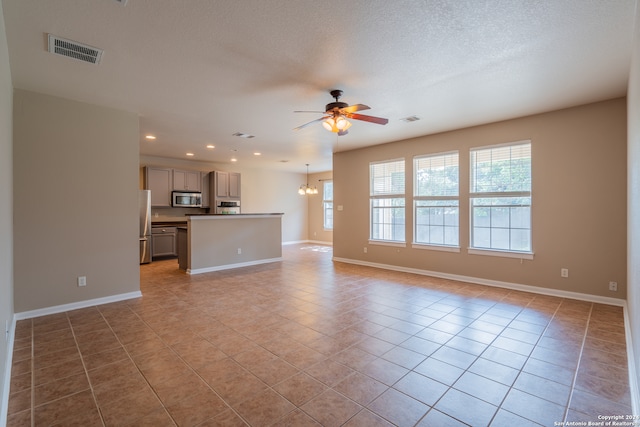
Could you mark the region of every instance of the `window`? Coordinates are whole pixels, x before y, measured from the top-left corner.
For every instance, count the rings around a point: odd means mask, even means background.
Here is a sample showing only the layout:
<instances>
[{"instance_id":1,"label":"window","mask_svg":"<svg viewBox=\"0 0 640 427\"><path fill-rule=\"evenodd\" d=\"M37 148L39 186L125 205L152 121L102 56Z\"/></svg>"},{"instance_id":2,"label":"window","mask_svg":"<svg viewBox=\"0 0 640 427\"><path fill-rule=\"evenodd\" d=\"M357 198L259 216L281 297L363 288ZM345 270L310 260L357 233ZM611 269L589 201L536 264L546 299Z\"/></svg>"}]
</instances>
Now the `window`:
<instances>
[{"instance_id":1,"label":"window","mask_svg":"<svg viewBox=\"0 0 640 427\"><path fill-rule=\"evenodd\" d=\"M475 149L471 150L471 187L470 191L471 219L471 249L479 249L529 253L532 251L531 236L531 142L527 141L513 144Z\"/></svg>"},{"instance_id":2,"label":"window","mask_svg":"<svg viewBox=\"0 0 640 427\"><path fill-rule=\"evenodd\" d=\"M323 226L325 230L333 230L333 181L323 181Z\"/></svg>"},{"instance_id":3,"label":"window","mask_svg":"<svg viewBox=\"0 0 640 427\"><path fill-rule=\"evenodd\" d=\"M405 160L394 160L370 164L370 239L376 241L405 242Z\"/></svg>"},{"instance_id":4,"label":"window","mask_svg":"<svg viewBox=\"0 0 640 427\"><path fill-rule=\"evenodd\" d=\"M419 244L458 247L459 243L459 159L458 152L452 152L418 157L414 157L414 243Z\"/></svg>"}]
</instances>

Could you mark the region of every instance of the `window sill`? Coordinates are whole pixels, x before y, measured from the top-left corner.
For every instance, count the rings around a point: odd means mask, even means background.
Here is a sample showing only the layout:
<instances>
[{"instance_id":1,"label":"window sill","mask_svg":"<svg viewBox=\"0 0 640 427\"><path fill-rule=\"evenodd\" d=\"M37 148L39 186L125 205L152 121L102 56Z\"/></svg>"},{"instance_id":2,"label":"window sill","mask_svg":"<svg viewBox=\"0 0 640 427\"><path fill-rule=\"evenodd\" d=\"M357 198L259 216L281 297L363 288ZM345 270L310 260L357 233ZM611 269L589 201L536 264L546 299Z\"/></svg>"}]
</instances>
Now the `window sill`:
<instances>
[{"instance_id":1,"label":"window sill","mask_svg":"<svg viewBox=\"0 0 640 427\"><path fill-rule=\"evenodd\" d=\"M448 252L452 252L459 253L461 247L457 246L434 245L430 244L412 243L412 248L416 249L425 250L430 250Z\"/></svg>"},{"instance_id":2,"label":"window sill","mask_svg":"<svg viewBox=\"0 0 640 427\"><path fill-rule=\"evenodd\" d=\"M468 248L468 253L472 255L494 256L499 257L514 258L519 259L534 260L534 252L519 252L505 251L486 249Z\"/></svg>"},{"instance_id":3,"label":"window sill","mask_svg":"<svg viewBox=\"0 0 640 427\"><path fill-rule=\"evenodd\" d=\"M406 247L406 242L391 241L375 240L368 240L368 243L372 245L390 246L395 247Z\"/></svg>"}]
</instances>

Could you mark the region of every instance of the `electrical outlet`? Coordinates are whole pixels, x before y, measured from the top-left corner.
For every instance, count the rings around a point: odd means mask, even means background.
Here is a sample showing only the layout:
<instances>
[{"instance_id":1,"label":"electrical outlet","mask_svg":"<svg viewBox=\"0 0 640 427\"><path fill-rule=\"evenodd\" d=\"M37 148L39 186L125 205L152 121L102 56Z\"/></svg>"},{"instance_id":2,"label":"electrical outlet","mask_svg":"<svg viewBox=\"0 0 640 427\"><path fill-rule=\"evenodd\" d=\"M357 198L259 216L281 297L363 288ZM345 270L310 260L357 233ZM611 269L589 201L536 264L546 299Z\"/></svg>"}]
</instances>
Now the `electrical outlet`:
<instances>
[{"instance_id":1,"label":"electrical outlet","mask_svg":"<svg viewBox=\"0 0 640 427\"><path fill-rule=\"evenodd\" d=\"M241 248L238 248L237 250L237 254L240 254L238 255L242 254L242 252Z\"/></svg>"},{"instance_id":2,"label":"electrical outlet","mask_svg":"<svg viewBox=\"0 0 640 427\"><path fill-rule=\"evenodd\" d=\"M569 276L569 270L566 268L562 268L561 271L561 277L566 278L570 277Z\"/></svg>"},{"instance_id":3,"label":"electrical outlet","mask_svg":"<svg viewBox=\"0 0 640 427\"><path fill-rule=\"evenodd\" d=\"M80 287L82 287L86 286L86 276L79 276L77 279L77 285Z\"/></svg>"},{"instance_id":4,"label":"electrical outlet","mask_svg":"<svg viewBox=\"0 0 640 427\"><path fill-rule=\"evenodd\" d=\"M616 292L617 290L617 282L611 281L609 283L609 290L612 291Z\"/></svg>"},{"instance_id":5,"label":"electrical outlet","mask_svg":"<svg viewBox=\"0 0 640 427\"><path fill-rule=\"evenodd\" d=\"M367 253L367 249L368 251L367 247L364 247L363 250L364 253Z\"/></svg>"}]
</instances>

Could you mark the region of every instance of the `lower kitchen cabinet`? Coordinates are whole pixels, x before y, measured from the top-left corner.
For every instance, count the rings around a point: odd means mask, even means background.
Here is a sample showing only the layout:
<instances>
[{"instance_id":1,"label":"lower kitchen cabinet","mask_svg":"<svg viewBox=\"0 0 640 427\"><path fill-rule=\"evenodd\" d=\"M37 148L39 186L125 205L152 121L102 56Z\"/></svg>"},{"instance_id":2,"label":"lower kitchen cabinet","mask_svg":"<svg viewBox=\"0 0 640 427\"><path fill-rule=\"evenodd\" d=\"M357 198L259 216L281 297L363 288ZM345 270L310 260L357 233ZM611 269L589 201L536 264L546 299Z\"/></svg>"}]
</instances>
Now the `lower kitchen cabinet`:
<instances>
[{"instance_id":1,"label":"lower kitchen cabinet","mask_svg":"<svg viewBox=\"0 0 640 427\"><path fill-rule=\"evenodd\" d=\"M152 227L152 255L154 258L164 256L177 256L177 227Z\"/></svg>"},{"instance_id":2,"label":"lower kitchen cabinet","mask_svg":"<svg viewBox=\"0 0 640 427\"><path fill-rule=\"evenodd\" d=\"M178 260L179 268L183 270L187 270L188 266L188 236L187 227L179 227L178 230L177 240L178 254Z\"/></svg>"}]
</instances>

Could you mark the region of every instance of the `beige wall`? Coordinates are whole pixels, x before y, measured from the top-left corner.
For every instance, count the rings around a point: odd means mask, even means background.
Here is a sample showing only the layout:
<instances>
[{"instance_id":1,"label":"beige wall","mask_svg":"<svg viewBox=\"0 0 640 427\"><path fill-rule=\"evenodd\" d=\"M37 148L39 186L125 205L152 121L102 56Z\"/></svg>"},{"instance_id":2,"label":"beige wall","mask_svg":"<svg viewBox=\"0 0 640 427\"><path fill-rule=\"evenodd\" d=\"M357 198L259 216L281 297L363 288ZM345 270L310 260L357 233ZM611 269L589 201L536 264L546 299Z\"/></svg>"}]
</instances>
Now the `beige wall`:
<instances>
[{"instance_id":1,"label":"beige wall","mask_svg":"<svg viewBox=\"0 0 640 427\"><path fill-rule=\"evenodd\" d=\"M2 331L0 338L0 409L0 426L6 409L3 405L7 398L8 386L9 379L4 377L10 373L7 364L9 357L8 343L5 339L5 325L12 322L13 314L13 269L12 192L12 96L13 92L2 8L0 3L0 331Z\"/></svg>"},{"instance_id":2,"label":"beige wall","mask_svg":"<svg viewBox=\"0 0 640 427\"><path fill-rule=\"evenodd\" d=\"M305 199L296 192L305 179L304 174L249 168L238 165L221 164L145 156L140 156L140 167L147 165L181 168L188 170L210 171L214 170L229 171L241 173L241 208L243 213L284 213L282 220L282 243L298 242L308 240L308 207ZM162 213L172 212L165 209Z\"/></svg>"},{"instance_id":3,"label":"beige wall","mask_svg":"<svg viewBox=\"0 0 640 427\"><path fill-rule=\"evenodd\" d=\"M321 173L309 174L309 186L316 186L318 190L318 195L303 196L307 198L309 223L308 235L310 241L331 244L333 241L333 230L324 230L323 205L324 196L323 187L323 180L332 180L333 173L330 171Z\"/></svg>"},{"instance_id":4,"label":"beige wall","mask_svg":"<svg viewBox=\"0 0 640 427\"><path fill-rule=\"evenodd\" d=\"M335 214L334 257L511 283L611 297L624 298L626 294L626 109L625 98L497 123L335 154L333 164L335 206L342 205L344 210ZM412 156L442 152L460 150L460 253L455 253L372 245L368 244L369 228L368 168L371 161L406 158L407 194L412 194ZM469 181L469 148L515 141L532 140L532 219L534 260L525 260L468 254L469 236L468 203ZM412 201L408 198L406 239L411 240ZM608 291L608 281L618 281L618 293ZM569 268L569 278L560 278L560 268ZM369 253L362 251L366 245Z\"/></svg>"},{"instance_id":5,"label":"beige wall","mask_svg":"<svg viewBox=\"0 0 640 427\"><path fill-rule=\"evenodd\" d=\"M278 259L282 257L281 232L281 216L259 216L251 217L227 215L223 217L198 217L190 221L188 235L190 253L188 267L193 272L212 271L216 269L235 264L243 264L248 265L262 261ZM241 253L237 254L239 248Z\"/></svg>"},{"instance_id":6,"label":"beige wall","mask_svg":"<svg viewBox=\"0 0 640 427\"><path fill-rule=\"evenodd\" d=\"M637 10L633 49L632 63L630 73L628 93L628 153L627 157L628 167L628 231L628 253L627 257L628 273L628 286L627 299L634 357L634 362L636 374L640 374L640 118L640 10Z\"/></svg>"},{"instance_id":7,"label":"beige wall","mask_svg":"<svg viewBox=\"0 0 640 427\"><path fill-rule=\"evenodd\" d=\"M138 117L134 114L16 89L14 94L14 275L15 312L20 312L139 291L138 192ZM87 287L77 287L77 276L87 276Z\"/></svg>"}]
</instances>

